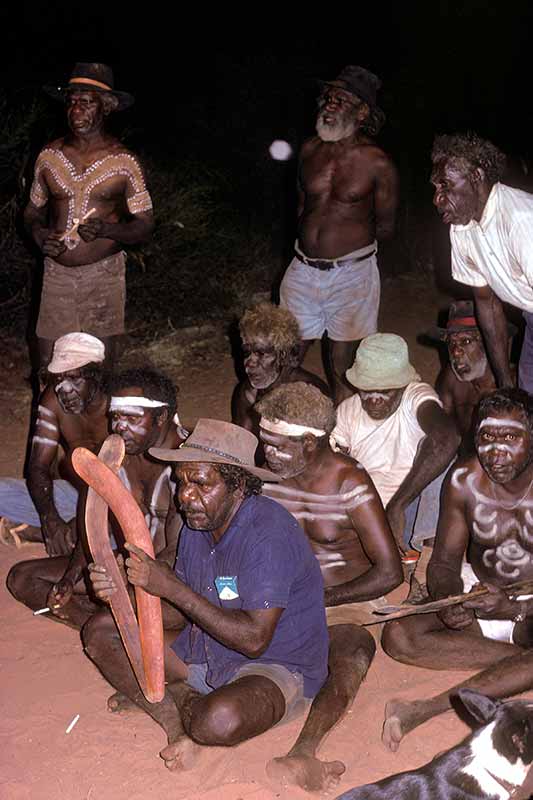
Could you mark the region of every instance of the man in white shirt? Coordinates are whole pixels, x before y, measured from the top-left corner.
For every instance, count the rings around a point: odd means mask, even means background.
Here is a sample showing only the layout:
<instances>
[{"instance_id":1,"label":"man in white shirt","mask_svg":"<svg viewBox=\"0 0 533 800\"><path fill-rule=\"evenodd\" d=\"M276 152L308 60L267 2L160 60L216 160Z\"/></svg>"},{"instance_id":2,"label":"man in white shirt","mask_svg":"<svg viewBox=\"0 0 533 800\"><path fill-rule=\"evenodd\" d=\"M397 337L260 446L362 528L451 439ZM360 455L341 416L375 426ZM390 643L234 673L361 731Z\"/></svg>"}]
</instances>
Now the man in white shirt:
<instances>
[{"instance_id":1,"label":"man in white shirt","mask_svg":"<svg viewBox=\"0 0 533 800\"><path fill-rule=\"evenodd\" d=\"M394 334L377 333L364 339L359 347L354 364L346 374L348 381L357 388L357 393L340 404L337 413L337 423L332 435L335 445L359 461L369 473L385 507L390 526L399 547L405 551L405 540L410 540L418 505L408 508L424 489L443 473L455 454L459 443L459 438L454 420L444 412L437 394L429 384L423 383L410 362L407 344L402 338ZM438 502L434 512L434 529L420 532L419 540L432 537L438 517Z\"/></svg>"},{"instance_id":2,"label":"man in white shirt","mask_svg":"<svg viewBox=\"0 0 533 800\"><path fill-rule=\"evenodd\" d=\"M506 321L502 301L523 310L526 327L519 367L519 387L533 393L533 195L500 183L505 167L505 156L491 143L473 134L436 137L432 153L433 170L431 179L435 188L434 203L444 222L451 225L450 234L452 249L452 275L454 279L472 287L476 305L476 314L496 380L500 387L513 386L508 355Z\"/></svg>"}]
</instances>

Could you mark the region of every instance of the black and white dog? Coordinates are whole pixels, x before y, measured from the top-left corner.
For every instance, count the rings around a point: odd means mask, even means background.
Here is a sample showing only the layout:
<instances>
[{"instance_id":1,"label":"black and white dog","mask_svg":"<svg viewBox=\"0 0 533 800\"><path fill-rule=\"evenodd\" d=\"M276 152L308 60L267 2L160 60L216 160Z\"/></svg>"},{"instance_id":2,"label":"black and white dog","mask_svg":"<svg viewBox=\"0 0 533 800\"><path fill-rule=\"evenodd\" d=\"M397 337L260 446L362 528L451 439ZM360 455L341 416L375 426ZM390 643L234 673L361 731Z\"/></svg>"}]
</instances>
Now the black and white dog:
<instances>
[{"instance_id":1,"label":"black and white dog","mask_svg":"<svg viewBox=\"0 0 533 800\"><path fill-rule=\"evenodd\" d=\"M485 726L472 734L460 744L418 769L394 775L375 783L353 788L339 796L336 800L478 800L482 798L493 800L509 800L516 789L522 785L533 760L533 701L498 702L470 689L459 689L458 697L471 716Z\"/></svg>"}]
</instances>

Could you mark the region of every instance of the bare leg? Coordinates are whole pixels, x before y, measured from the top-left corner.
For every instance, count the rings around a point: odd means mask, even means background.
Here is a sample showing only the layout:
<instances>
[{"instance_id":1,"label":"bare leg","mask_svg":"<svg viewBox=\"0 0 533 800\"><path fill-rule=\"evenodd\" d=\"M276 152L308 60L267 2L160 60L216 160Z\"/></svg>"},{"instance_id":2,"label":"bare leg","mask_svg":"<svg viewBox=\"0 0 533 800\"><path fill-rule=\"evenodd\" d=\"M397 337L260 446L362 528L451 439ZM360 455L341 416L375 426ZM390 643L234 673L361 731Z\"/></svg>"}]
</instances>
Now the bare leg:
<instances>
[{"instance_id":1,"label":"bare leg","mask_svg":"<svg viewBox=\"0 0 533 800\"><path fill-rule=\"evenodd\" d=\"M342 717L353 701L375 653L375 644L371 635L364 629L354 625L336 625L329 628L330 642L328 663L329 675L324 685L314 700L303 728L295 744L285 757L275 758L267 765L268 776L284 784L296 784L309 791L325 791L336 785L346 768L341 761L323 762L316 758L316 751L326 735Z\"/></svg>"},{"instance_id":2,"label":"bare leg","mask_svg":"<svg viewBox=\"0 0 533 800\"><path fill-rule=\"evenodd\" d=\"M474 676L444 692L426 700L417 700L409 702L394 700L387 704L382 738L386 746L393 751L397 750L403 736L424 722L450 709L451 705L450 699L459 689L464 687L479 691L495 699L511 697L533 688L533 651L521 651L505 658Z\"/></svg>"},{"instance_id":3,"label":"bare leg","mask_svg":"<svg viewBox=\"0 0 533 800\"><path fill-rule=\"evenodd\" d=\"M352 366L359 341L336 341L326 338L326 350L327 356L326 371L330 385L334 402L337 405L345 399L353 395L354 389L348 383L345 377L345 372Z\"/></svg>"},{"instance_id":4,"label":"bare leg","mask_svg":"<svg viewBox=\"0 0 533 800\"><path fill-rule=\"evenodd\" d=\"M9 590L15 598L34 611L46 607L49 593L53 586L62 579L70 560L66 555L20 562L12 567L8 575L6 583ZM98 606L92 602L84 591L84 585L81 581L78 587L82 590L73 595L71 600L62 607L58 613L47 613L45 617L65 624L78 630L84 625L92 614L97 610Z\"/></svg>"}]
</instances>

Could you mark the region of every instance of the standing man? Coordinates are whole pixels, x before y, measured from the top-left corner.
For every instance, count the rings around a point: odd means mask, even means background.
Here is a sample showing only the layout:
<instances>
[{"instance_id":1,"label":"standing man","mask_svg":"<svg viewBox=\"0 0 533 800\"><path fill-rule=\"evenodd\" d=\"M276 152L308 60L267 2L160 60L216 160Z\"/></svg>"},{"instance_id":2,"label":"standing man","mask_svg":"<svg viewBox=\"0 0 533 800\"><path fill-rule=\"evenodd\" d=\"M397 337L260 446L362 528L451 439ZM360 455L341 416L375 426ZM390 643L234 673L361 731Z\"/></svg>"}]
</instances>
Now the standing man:
<instances>
[{"instance_id":1,"label":"standing man","mask_svg":"<svg viewBox=\"0 0 533 800\"><path fill-rule=\"evenodd\" d=\"M125 281L125 257L122 247L146 242L153 229L152 204L139 160L105 129L106 117L113 111L123 110L133 103L133 97L127 93L115 91L112 70L104 64L77 63L67 87L47 87L48 93L65 103L69 133L47 145L37 157L29 202L24 213L25 227L45 257L42 294L36 332L41 368L49 362L54 339L72 331L84 331L99 337L105 344L108 363L113 361L117 337L124 333Z\"/></svg>"},{"instance_id":2,"label":"standing man","mask_svg":"<svg viewBox=\"0 0 533 800\"><path fill-rule=\"evenodd\" d=\"M349 394L343 382L344 373L352 363L356 346L361 339L376 332L380 295L380 282L376 259L377 241L389 238L393 235L398 198L398 177L392 160L372 141L383 125L385 117L377 105L376 94L381 82L376 76L362 67L350 65L344 68L335 81L322 82L318 100L317 135L306 142L301 151L298 179L298 238L295 245L295 255L280 286L280 303L292 311L299 323L303 338L307 345L327 330L331 377L337 403Z\"/></svg>"},{"instance_id":3,"label":"standing man","mask_svg":"<svg viewBox=\"0 0 533 800\"><path fill-rule=\"evenodd\" d=\"M436 137L432 153L433 170L431 179L435 188L434 203L444 223L451 224L450 233L452 252L452 276L456 280L473 287L477 317L497 383L501 388L514 384L509 366L507 325L502 302L508 303L522 310L526 324L525 337L519 364L519 386L529 392L533 391L533 195L499 183L505 168L505 156L491 143L473 134Z\"/></svg>"}]
</instances>

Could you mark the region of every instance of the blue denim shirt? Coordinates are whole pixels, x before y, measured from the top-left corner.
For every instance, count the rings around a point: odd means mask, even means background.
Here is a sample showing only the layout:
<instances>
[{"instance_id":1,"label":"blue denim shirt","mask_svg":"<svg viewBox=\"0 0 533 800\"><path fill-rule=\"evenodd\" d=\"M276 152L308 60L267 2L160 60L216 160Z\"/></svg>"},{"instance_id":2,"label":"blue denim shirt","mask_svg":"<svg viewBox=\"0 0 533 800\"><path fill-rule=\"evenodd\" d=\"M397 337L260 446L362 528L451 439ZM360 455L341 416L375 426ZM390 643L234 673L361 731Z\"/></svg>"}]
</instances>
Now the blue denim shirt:
<instances>
[{"instance_id":1,"label":"blue denim shirt","mask_svg":"<svg viewBox=\"0 0 533 800\"><path fill-rule=\"evenodd\" d=\"M318 692L326 678L329 639L325 619L323 582L319 566L304 532L294 518L277 502L261 496L252 496L245 499L220 541L215 544L211 532L193 530L184 525L181 532L175 569L176 575L197 593L221 608L232 610L284 609L267 650L256 661L260 663L277 663L304 676L304 695L311 698ZM242 665L251 661L247 656L226 647L194 624L188 624L173 644L174 651L186 663L208 663L207 683L215 689L228 682Z\"/></svg>"}]
</instances>

